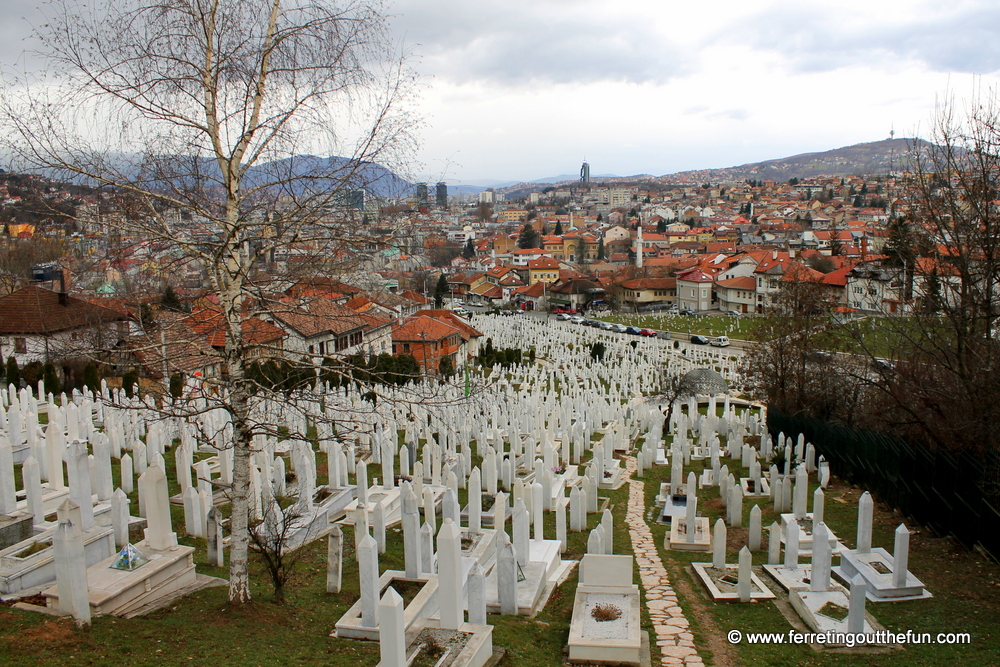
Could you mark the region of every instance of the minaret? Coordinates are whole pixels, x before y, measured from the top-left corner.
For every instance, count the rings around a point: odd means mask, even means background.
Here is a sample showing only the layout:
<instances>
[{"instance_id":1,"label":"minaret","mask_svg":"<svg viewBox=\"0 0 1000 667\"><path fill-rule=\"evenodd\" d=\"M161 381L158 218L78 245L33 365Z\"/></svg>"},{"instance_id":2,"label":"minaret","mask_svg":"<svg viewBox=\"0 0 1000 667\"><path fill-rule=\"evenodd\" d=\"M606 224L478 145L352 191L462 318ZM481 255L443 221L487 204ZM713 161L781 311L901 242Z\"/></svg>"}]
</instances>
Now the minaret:
<instances>
[{"instance_id":1,"label":"minaret","mask_svg":"<svg viewBox=\"0 0 1000 667\"><path fill-rule=\"evenodd\" d=\"M640 212L639 222L637 231L636 248L636 263L635 265L637 269L643 269L643 259L642 218Z\"/></svg>"}]
</instances>

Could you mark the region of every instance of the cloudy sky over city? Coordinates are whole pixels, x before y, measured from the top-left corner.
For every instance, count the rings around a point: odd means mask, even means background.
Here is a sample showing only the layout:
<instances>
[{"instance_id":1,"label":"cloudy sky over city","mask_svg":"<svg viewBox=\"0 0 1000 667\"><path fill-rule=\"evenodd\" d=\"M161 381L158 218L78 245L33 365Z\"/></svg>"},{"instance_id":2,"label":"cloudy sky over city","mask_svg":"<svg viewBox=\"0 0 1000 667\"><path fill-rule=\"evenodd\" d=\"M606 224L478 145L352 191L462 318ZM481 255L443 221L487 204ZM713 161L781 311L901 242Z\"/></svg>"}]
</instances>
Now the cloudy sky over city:
<instances>
[{"instance_id":1,"label":"cloudy sky over city","mask_svg":"<svg viewBox=\"0 0 1000 667\"><path fill-rule=\"evenodd\" d=\"M893 128L898 138L926 129L937 102L950 93L960 100L997 83L1000 72L1000 4L988 1L857 0L666 2L659 0L488 0L399 0L394 6L396 30L422 56L418 67L429 83L421 106L428 119L422 154L428 176L455 179L528 179L575 172L585 157L595 173L668 173L680 170L727 166L887 138Z\"/></svg>"},{"instance_id":2,"label":"cloudy sky over city","mask_svg":"<svg viewBox=\"0 0 1000 667\"><path fill-rule=\"evenodd\" d=\"M425 117L418 171L425 179L458 182L531 179L576 172L585 158L595 174L663 174L682 170L728 166L887 138L892 128L899 138L926 130L937 103L950 94L960 101L1000 83L1000 5L993 0L807 0L763 0L753 3L724 0L685 3L656 0L398 0L390 5L396 37L413 55L424 84L418 110ZM30 22L39 20L32 0L0 0L0 54L9 65L25 46Z\"/></svg>"}]
</instances>

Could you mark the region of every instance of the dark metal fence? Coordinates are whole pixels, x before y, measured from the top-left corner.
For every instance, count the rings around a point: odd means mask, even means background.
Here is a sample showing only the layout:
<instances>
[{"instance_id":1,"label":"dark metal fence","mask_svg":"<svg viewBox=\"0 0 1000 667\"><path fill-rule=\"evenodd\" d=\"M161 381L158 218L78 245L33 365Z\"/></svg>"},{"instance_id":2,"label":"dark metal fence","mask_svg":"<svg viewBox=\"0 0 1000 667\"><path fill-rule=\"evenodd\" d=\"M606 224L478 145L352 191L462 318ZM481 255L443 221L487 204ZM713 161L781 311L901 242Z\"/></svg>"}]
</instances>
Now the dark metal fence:
<instances>
[{"instance_id":1,"label":"dark metal fence","mask_svg":"<svg viewBox=\"0 0 1000 667\"><path fill-rule=\"evenodd\" d=\"M869 490L881 500L940 535L952 535L968 548L978 544L995 559L1000 560L1000 452L990 451L983 455L930 450L874 431L850 429L819 420L788 415L776 410L768 410L768 429L774 436L780 432L795 439L801 433L830 463L832 474Z\"/></svg>"}]
</instances>

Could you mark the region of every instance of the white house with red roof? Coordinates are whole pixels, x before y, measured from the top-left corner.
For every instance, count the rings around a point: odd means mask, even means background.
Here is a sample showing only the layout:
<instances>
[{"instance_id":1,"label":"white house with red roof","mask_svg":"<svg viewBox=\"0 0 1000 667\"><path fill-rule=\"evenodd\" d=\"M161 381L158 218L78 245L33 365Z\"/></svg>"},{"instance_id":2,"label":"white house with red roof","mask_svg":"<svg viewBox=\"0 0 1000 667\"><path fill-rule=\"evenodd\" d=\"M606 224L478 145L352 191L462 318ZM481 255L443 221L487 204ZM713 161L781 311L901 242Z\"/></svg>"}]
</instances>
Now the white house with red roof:
<instances>
[{"instance_id":1,"label":"white house with red roof","mask_svg":"<svg viewBox=\"0 0 1000 667\"><path fill-rule=\"evenodd\" d=\"M697 312L711 310L714 306L714 278L698 268L695 268L677 275L677 299L681 310L691 310Z\"/></svg>"}]
</instances>

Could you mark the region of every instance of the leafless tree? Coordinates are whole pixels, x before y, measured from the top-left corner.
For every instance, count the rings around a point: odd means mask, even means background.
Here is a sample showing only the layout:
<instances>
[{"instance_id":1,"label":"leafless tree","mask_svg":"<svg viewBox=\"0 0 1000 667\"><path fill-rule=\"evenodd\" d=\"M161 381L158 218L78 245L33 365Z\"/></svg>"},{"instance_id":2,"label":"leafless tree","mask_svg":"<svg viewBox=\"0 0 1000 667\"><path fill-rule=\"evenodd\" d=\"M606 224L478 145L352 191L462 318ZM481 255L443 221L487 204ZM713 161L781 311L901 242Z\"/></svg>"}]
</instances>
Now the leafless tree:
<instances>
[{"instance_id":1,"label":"leafless tree","mask_svg":"<svg viewBox=\"0 0 1000 667\"><path fill-rule=\"evenodd\" d=\"M872 422L932 446L979 451L1000 447L996 424L1000 416L1000 396L995 379L1000 370L1000 208L997 203L1000 172L1000 102L996 91L985 91L963 108L951 100L940 106L928 141L913 144L913 176L907 181L906 226L894 235L888 264L897 270L907 316L879 319L877 335L857 336L858 346L875 364L874 382L876 402Z\"/></svg>"},{"instance_id":2,"label":"leafless tree","mask_svg":"<svg viewBox=\"0 0 1000 667\"><path fill-rule=\"evenodd\" d=\"M269 498L262 510L263 516L261 520L251 520L248 524L250 539L252 544L271 580L275 601L279 603L285 603L285 588L295 565L306 552L300 545L295 549L291 539L294 533L305 528L306 519L299 505L289 498Z\"/></svg>"},{"instance_id":3,"label":"leafless tree","mask_svg":"<svg viewBox=\"0 0 1000 667\"><path fill-rule=\"evenodd\" d=\"M237 603L251 600L247 573L249 472L253 437L267 426L253 420L250 400L262 388L247 374L254 357L274 353L251 341L246 323L259 313L283 307L286 302L275 298L273 281L262 281L258 269L276 255L339 258L357 257L357 224L341 212L340 201L346 191L363 187L373 162L393 166L412 153L414 120L405 109L416 79L390 38L381 2L349 1L340 6L318 0L108 0L96 6L56 0L37 35L48 70L30 76L7 72L1 108L7 137L23 168L47 169L53 175L95 185L134 205L125 215L91 221L92 231L115 232L132 243L157 242L171 244L178 257L200 263L217 306L225 343L219 351L222 374L208 407L224 409L231 421L235 465L232 489L230 599ZM303 157L306 153L344 156L339 160Z\"/></svg>"}]
</instances>

